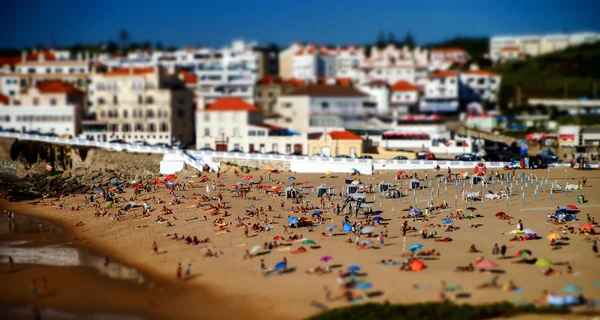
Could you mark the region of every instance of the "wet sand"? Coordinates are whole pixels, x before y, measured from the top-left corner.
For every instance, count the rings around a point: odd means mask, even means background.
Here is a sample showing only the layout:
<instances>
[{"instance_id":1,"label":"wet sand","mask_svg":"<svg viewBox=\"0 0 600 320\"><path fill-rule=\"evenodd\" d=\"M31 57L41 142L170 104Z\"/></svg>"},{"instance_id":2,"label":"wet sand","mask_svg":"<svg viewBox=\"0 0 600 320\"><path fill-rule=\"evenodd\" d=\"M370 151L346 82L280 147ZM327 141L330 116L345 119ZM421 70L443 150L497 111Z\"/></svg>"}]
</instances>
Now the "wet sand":
<instances>
[{"instance_id":1,"label":"wet sand","mask_svg":"<svg viewBox=\"0 0 600 320\"><path fill-rule=\"evenodd\" d=\"M555 207L573 203L581 207L578 224L587 224L585 217L588 213L598 221L600 171L584 171L559 169L523 171L551 181L575 184L585 175L589 180L583 193L588 203L576 204L577 191L553 194L553 200L546 191L540 190L536 200L531 189L527 189L524 208L519 197L515 195L507 208L505 199L472 204L476 213L484 216L470 221L482 225L477 228L468 228L469 220L455 221L456 231L448 232L427 225L440 223L446 213L436 211L426 223L408 220L410 226L437 232L439 236L450 236L454 241L443 243L420 239L417 233L408 233L404 240L400 232L403 210L414 204L412 190L401 205L399 199L381 199L378 192L374 210L381 206L389 234L384 245L376 249L358 250L354 243L355 235L327 237L320 236L331 223L341 227L343 216L334 216L331 210L324 210L327 224L315 226L313 233L304 228L289 229L317 242L321 248L301 254L291 254L302 244L291 242L290 251L280 247L253 259L243 259L244 251L270 240L279 235L283 236L288 215L301 216L290 212L291 201L282 197L263 197L261 190L252 191L248 196L257 196L259 200L234 199L229 187L244 177L235 177L232 170L220 178L226 188L210 194L215 197L219 192L231 206L226 222L234 222L234 218L244 215L244 205L249 204L265 208L270 204L275 210L266 214L270 217L281 214L272 231L255 234L250 230L251 238L245 239L242 227L229 226L231 232L218 235L212 221L217 217L202 209L195 208L196 201L188 198L194 193L205 194L206 182L195 188L175 193L186 197L181 205L167 205L175 214L166 216L174 226L155 223L159 210L153 211L151 218L116 221L94 216L91 207L73 213L69 208L82 202L83 196L67 197L63 211L38 205L0 203L0 207L48 219L68 228L69 236L84 240L75 241L95 248L160 279L174 279L177 263L192 264L192 272L199 275L182 285L188 293L179 295L178 301L189 301L192 307L197 300L210 301L206 304L229 314L214 313L219 318L227 318L248 308L255 317L293 319L304 318L320 311L319 304L329 308L349 305L341 300L325 301L323 285L332 288L334 298L342 293L337 284L337 269L327 275L309 275L304 272L313 267L326 264L319 261L322 256L333 256L330 266L338 264L344 269L351 265L359 265L366 276L359 279L373 283L373 288L367 292L382 294L362 301L389 301L395 303L406 303L437 300L442 280L449 284L459 284L470 297L454 299L459 303L479 303L501 301L532 301L545 289L564 295L562 288L568 284L578 284L586 297L599 299L600 289L592 284L600 280L597 271L600 259L592 256L591 243L583 241L584 236L566 234L571 239L557 250L553 250L545 236L559 226L546 223L546 217ZM542 276L542 267L509 263L514 259L494 259L490 250L495 243L508 245L508 256L514 256L519 249L532 249L534 257L549 259L554 262L569 261L577 275ZM477 285L489 281L493 276L488 273L455 273L452 267L466 265L481 256L496 261L505 273L500 275L499 284L512 280L523 290L519 293L492 289L475 289ZM378 264L381 259L403 260L402 254L414 243L424 244L424 250L436 249L442 256L423 260L428 267L420 272L400 272L398 267ZM209 248L223 251L224 255L216 258L204 257L203 245L193 246L164 237L168 233L210 238ZM308 181L307 185L316 187L322 183L345 187L344 180L358 177L347 175L323 178L318 174L297 174L295 182ZM511 236L502 234L515 229L518 218L523 220L525 228L533 229L544 239L521 242L508 242ZM294 272L264 278L259 271L261 257L270 268L285 257ZM386 172L370 176L359 176L363 183L394 182L394 172ZM445 198L452 208L457 189L452 185L447 187L447 196L442 188L434 200L439 205ZM493 217L499 210L515 217L511 224ZM214 297L219 301L218 308L211 299L193 298L193 289ZM291 173L272 174L285 188ZM268 181L268 172L252 172L254 182L262 175L265 180L262 184L277 185ZM152 195L169 201L168 191L161 190ZM470 244L476 244L481 253L467 253ZM152 255L152 244L156 240L160 254ZM418 198L427 199L428 192L417 191ZM467 204L458 198L458 208L466 209ZM318 198L309 197L310 204L319 205ZM183 309L170 307L168 311L184 313ZM126 199L134 196L132 190L126 189ZM278 202L285 199L285 209L281 209ZM83 227L74 227L79 220L85 223ZM565 271L565 266L555 266L556 270ZM348 236L352 237L352 245L345 242ZM244 222L257 223L256 217ZM428 171L429 178L439 172ZM230 308L232 303L238 303L238 308ZM162 205L152 204L153 208L160 209ZM216 174L209 174L210 178L216 180ZM180 174L178 181L187 180ZM419 203L419 207L425 207L427 203ZM424 171L419 171L419 176L424 177ZM196 216L199 220L186 221ZM201 221L205 215L210 221ZM366 199L372 201L373 194Z\"/></svg>"}]
</instances>

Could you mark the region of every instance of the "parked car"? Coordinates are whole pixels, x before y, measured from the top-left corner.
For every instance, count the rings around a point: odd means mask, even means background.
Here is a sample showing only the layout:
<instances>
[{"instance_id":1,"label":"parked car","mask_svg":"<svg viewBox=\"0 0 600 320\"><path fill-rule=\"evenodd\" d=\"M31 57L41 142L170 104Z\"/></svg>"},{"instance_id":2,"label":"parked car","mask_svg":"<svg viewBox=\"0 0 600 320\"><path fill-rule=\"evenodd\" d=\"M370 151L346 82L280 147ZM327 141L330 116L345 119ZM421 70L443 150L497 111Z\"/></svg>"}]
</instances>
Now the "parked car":
<instances>
[{"instance_id":1,"label":"parked car","mask_svg":"<svg viewBox=\"0 0 600 320\"><path fill-rule=\"evenodd\" d=\"M336 158L352 158L350 156L346 155L340 155L336 156Z\"/></svg>"},{"instance_id":2,"label":"parked car","mask_svg":"<svg viewBox=\"0 0 600 320\"><path fill-rule=\"evenodd\" d=\"M265 153L267 155L280 155L280 153L276 151L273 151Z\"/></svg>"},{"instance_id":3,"label":"parked car","mask_svg":"<svg viewBox=\"0 0 600 320\"><path fill-rule=\"evenodd\" d=\"M50 132L51 133L44 133L40 134L43 136L50 137L58 137L58 135L54 133Z\"/></svg>"},{"instance_id":4,"label":"parked car","mask_svg":"<svg viewBox=\"0 0 600 320\"><path fill-rule=\"evenodd\" d=\"M369 155L364 155L357 158L361 159L373 159L373 157Z\"/></svg>"},{"instance_id":5,"label":"parked car","mask_svg":"<svg viewBox=\"0 0 600 320\"><path fill-rule=\"evenodd\" d=\"M234 153L243 153L243 151L239 149L232 149L234 150L230 150L227 152Z\"/></svg>"},{"instance_id":6,"label":"parked car","mask_svg":"<svg viewBox=\"0 0 600 320\"><path fill-rule=\"evenodd\" d=\"M198 151L203 151L212 152L216 151L214 149L207 147L203 147L205 148L198 149Z\"/></svg>"},{"instance_id":7,"label":"parked car","mask_svg":"<svg viewBox=\"0 0 600 320\"><path fill-rule=\"evenodd\" d=\"M155 147L159 147L163 148L172 149L172 146L168 145L170 144L162 143L157 143L153 145Z\"/></svg>"},{"instance_id":8,"label":"parked car","mask_svg":"<svg viewBox=\"0 0 600 320\"><path fill-rule=\"evenodd\" d=\"M421 151L416 153L416 158L419 160L434 160L436 159L434 154L430 152L425 151Z\"/></svg>"},{"instance_id":9,"label":"parked car","mask_svg":"<svg viewBox=\"0 0 600 320\"><path fill-rule=\"evenodd\" d=\"M392 159L393 160L408 160L408 157L404 156L397 156Z\"/></svg>"},{"instance_id":10,"label":"parked car","mask_svg":"<svg viewBox=\"0 0 600 320\"><path fill-rule=\"evenodd\" d=\"M36 135L41 135L41 132L36 130L28 130L30 131L26 131L25 134Z\"/></svg>"},{"instance_id":11,"label":"parked car","mask_svg":"<svg viewBox=\"0 0 600 320\"><path fill-rule=\"evenodd\" d=\"M121 139L113 139L115 140L110 140L109 143L116 144L127 144L127 142Z\"/></svg>"},{"instance_id":12,"label":"parked car","mask_svg":"<svg viewBox=\"0 0 600 320\"><path fill-rule=\"evenodd\" d=\"M6 129L0 130L3 132L14 133L18 133L19 131L13 128L8 128L10 129Z\"/></svg>"},{"instance_id":13,"label":"parked car","mask_svg":"<svg viewBox=\"0 0 600 320\"><path fill-rule=\"evenodd\" d=\"M456 155L455 160L462 161L478 161L482 158L476 155L467 153L467 154Z\"/></svg>"},{"instance_id":14,"label":"parked car","mask_svg":"<svg viewBox=\"0 0 600 320\"><path fill-rule=\"evenodd\" d=\"M150 145L146 142L141 140L137 140L130 143L133 145L143 146L147 146Z\"/></svg>"}]
</instances>

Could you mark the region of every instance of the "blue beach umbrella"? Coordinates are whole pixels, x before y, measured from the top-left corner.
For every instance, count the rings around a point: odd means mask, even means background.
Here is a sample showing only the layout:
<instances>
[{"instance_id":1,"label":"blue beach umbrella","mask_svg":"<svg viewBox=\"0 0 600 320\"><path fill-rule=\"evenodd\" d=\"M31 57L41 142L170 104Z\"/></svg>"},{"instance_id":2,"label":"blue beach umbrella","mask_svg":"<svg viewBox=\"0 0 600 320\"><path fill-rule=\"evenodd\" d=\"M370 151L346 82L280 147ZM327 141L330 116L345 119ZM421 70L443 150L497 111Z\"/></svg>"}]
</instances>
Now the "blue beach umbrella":
<instances>
[{"instance_id":1,"label":"blue beach umbrella","mask_svg":"<svg viewBox=\"0 0 600 320\"><path fill-rule=\"evenodd\" d=\"M413 244L415 245L411 245L408 249L411 251L413 251L421 249L424 246L421 244Z\"/></svg>"},{"instance_id":2,"label":"blue beach umbrella","mask_svg":"<svg viewBox=\"0 0 600 320\"><path fill-rule=\"evenodd\" d=\"M299 220L298 219L294 217L290 217L289 219L288 217L288 222L292 223L293 224L298 224L299 222Z\"/></svg>"},{"instance_id":3,"label":"blue beach umbrella","mask_svg":"<svg viewBox=\"0 0 600 320\"><path fill-rule=\"evenodd\" d=\"M331 231L335 229L336 228L338 227L335 225L331 225L326 228L327 231Z\"/></svg>"},{"instance_id":4,"label":"blue beach umbrella","mask_svg":"<svg viewBox=\"0 0 600 320\"><path fill-rule=\"evenodd\" d=\"M355 172L359 172L359 170L355 168L352 168L351 171Z\"/></svg>"},{"instance_id":5,"label":"blue beach umbrella","mask_svg":"<svg viewBox=\"0 0 600 320\"><path fill-rule=\"evenodd\" d=\"M359 271L360 269L361 268L355 265L353 265L347 268L348 271Z\"/></svg>"},{"instance_id":6,"label":"blue beach umbrella","mask_svg":"<svg viewBox=\"0 0 600 320\"><path fill-rule=\"evenodd\" d=\"M441 221L445 224L449 224L453 223L453 220L446 218Z\"/></svg>"},{"instance_id":7,"label":"blue beach umbrella","mask_svg":"<svg viewBox=\"0 0 600 320\"><path fill-rule=\"evenodd\" d=\"M372 233L375 229L375 228L371 226L367 226L369 227L362 228L361 233Z\"/></svg>"},{"instance_id":8,"label":"blue beach umbrella","mask_svg":"<svg viewBox=\"0 0 600 320\"><path fill-rule=\"evenodd\" d=\"M409 215L417 215L421 214L421 210L418 208L413 208L409 211Z\"/></svg>"},{"instance_id":9,"label":"blue beach umbrella","mask_svg":"<svg viewBox=\"0 0 600 320\"><path fill-rule=\"evenodd\" d=\"M119 182L119 180L115 179L111 180L111 183L114 184L118 184Z\"/></svg>"},{"instance_id":10,"label":"blue beach umbrella","mask_svg":"<svg viewBox=\"0 0 600 320\"><path fill-rule=\"evenodd\" d=\"M348 224L349 223L344 223L343 228L343 232L352 232L352 225Z\"/></svg>"},{"instance_id":11,"label":"blue beach umbrella","mask_svg":"<svg viewBox=\"0 0 600 320\"><path fill-rule=\"evenodd\" d=\"M580 286L572 284L564 287L563 290L567 292L580 292L582 290Z\"/></svg>"},{"instance_id":12,"label":"blue beach umbrella","mask_svg":"<svg viewBox=\"0 0 600 320\"><path fill-rule=\"evenodd\" d=\"M296 180L297 179L293 176L289 176L291 177L288 177L288 181Z\"/></svg>"},{"instance_id":13,"label":"blue beach umbrella","mask_svg":"<svg viewBox=\"0 0 600 320\"><path fill-rule=\"evenodd\" d=\"M372 283L368 282L359 282L361 283L357 283L355 286L356 289L363 290L371 289L373 287Z\"/></svg>"},{"instance_id":14,"label":"blue beach umbrella","mask_svg":"<svg viewBox=\"0 0 600 320\"><path fill-rule=\"evenodd\" d=\"M318 215L322 214L322 211L320 210L316 210L311 214L314 215Z\"/></svg>"},{"instance_id":15,"label":"blue beach umbrella","mask_svg":"<svg viewBox=\"0 0 600 320\"><path fill-rule=\"evenodd\" d=\"M286 262L280 262L276 264L274 268L276 270L281 270L286 268L287 264Z\"/></svg>"},{"instance_id":16,"label":"blue beach umbrella","mask_svg":"<svg viewBox=\"0 0 600 320\"><path fill-rule=\"evenodd\" d=\"M385 219L379 216L372 219L375 221L382 221Z\"/></svg>"}]
</instances>

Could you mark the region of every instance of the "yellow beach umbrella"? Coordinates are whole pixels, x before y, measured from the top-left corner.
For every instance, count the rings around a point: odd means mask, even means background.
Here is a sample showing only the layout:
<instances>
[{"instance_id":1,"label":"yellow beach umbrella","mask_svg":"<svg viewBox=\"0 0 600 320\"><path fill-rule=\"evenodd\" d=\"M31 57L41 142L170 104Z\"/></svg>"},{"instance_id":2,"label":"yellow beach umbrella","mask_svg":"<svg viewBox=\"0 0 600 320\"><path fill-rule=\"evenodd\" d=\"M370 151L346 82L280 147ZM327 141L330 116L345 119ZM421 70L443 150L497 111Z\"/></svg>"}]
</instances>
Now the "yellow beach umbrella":
<instances>
[{"instance_id":1,"label":"yellow beach umbrella","mask_svg":"<svg viewBox=\"0 0 600 320\"><path fill-rule=\"evenodd\" d=\"M324 174L328 175L332 175L334 173L332 171L328 171Z\"/></svg>"},{"instance_id":2,"label":"yellow beach umbrella","mask_svg":"<svg viewBox=\"0 0 600 320\"><path fill-rule=\"evenodd\" d=\"M556 233L552 232L547 236L548 241L549 240L553 240L553 239L555 240L560 239L563 237L560 235Z\"/></svg>"}]
</instances>

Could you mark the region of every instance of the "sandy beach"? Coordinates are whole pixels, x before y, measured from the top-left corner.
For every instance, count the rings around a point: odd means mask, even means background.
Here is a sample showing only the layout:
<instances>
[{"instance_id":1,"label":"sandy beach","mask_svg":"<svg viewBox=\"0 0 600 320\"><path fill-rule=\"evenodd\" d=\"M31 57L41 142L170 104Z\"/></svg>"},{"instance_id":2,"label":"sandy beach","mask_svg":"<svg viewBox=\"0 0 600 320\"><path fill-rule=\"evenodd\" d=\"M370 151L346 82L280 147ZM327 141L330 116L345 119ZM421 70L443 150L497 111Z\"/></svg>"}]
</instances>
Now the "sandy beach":
<instances>
[{"instance_id":1,"label":"sandy beach","mask_svg":"<svg viewBox=\"0 0 600 320\"><path fill-rule=\"evenodd\" d=\"M190 262L193 278L171 288L178 294L143 295L144 289L131 287L124 293L118 293L121 285L99 280L88 286L106 286L113 299L95 299L88 305L100 307L118 305L113 310L127 313L149 304L154 308L150 313L136 313L159 318L174 318L199 312L213 312L211 318L231 318L243 312L245 317L299 319L315 314L323 309L349 305L344 299L335 299L343 294L337 282L339 271L355 265L360 267L359 280L372 283L372 289L364 291L362 302L390 301L395 304L438 300L442 281L463 288L446 294L456 303L479 303L501 301L533 301L546 289L559 295L568 294L562 288L571 284L579 285L582 295L594 299L600 298L600 287L593 285L600 280L597 271L600 259L594 256L588 236L557 231L564 226L546 223L547 215L568 204L579 206L578 221L569 221L583 226L587 224L586 214L599 221L600 171L581 171L568 168L522 171L538 185L538 195L528 183L513 184L514 190L525 190L524 206L520 196L514 193L507 206L506 199L467 203L461 199L462 184L457 190L454 184L442 185L437 196L437 181L434 185L434 205L440 205L445 199L450 209L431 211L426 221L404 218L410 205L425 209L427 201L414 204L414 191L407 191L408 180L402 180L403 192L409 195L402 199L381 199L381 193L375 193L374 211L382 210L383 223L375 226L375 234L386 227L389 234L381 246L376 238L371 238L373 245L361 250L355 243L356 235L340 233L344 217L333 213L332 207L342 202L338 194L333 202L325 201L322 224L315 224L310 232L307 228L289 228L285 234L288 216L299 218L304 215L290 211L299 205L282 196L265 195L258 187L246 195L257 200L234 197L231 186L245 177L228 170L218 179L215 173L207 174L210 180L174 193L183 197L180 204L170 205L171 197L162 184L155 192L144 192L136 198L140 204L148 195L165 200L164 204L147 201L153 210L149 218L140 219L142 208L137 208L120 220L112 220L107 216L96 217L90 205L84 205L84 196L75 195L62 198L63 209L35 201L16 203L0 202L0 208L47 219L64 227L75 243L89 246L165 281L174 281L178 263L185 267ZM371 176L273 173L271 183L267 171L253 171L251 181L257 182L263 177L262 185L284 187L293 182L305 187L322 185L346 187L345 179L360 179L363 183L376 185L382 181L396 184L394 172L380 172ZM467 266L481 256L498 264L494 269L503 270L498 279L500 285L513 281L520 290L507 293L501 289L476 289L478 285L489 282L494 275L487 272L454 272L454 266ZM272 206L273 212L265 212L269 222L275 215L274 224L261 222L262 227L269 225L273 229L257 233L250 228L248 239L244 235L244 227L237 227L236 218L246 216L245 207L250 204L259 209ZM434 249L441 255L421 258L427 267L419 272L399 270L399 265L386 265L378 262L390 259L401 262L413 244L423 244L422 252ZM572 266L573 274L566 274L566 265L550 266L563 274L544 276L541 271L549 267L512 263L517 252L524 249L532 250L532 257L548 259L554 263L567 262ZM13 291L26 287L37 267L14 274L0 274L3 283L11 283L0 295L22 302L25 297ZM260 251L260 256L244 258L246 250L273 240L277 236L288 238L292 234L298 234L319 244L315 249L296 241L276 241L288 245ZM213 182L225 186L209 193L212 198L222 194L222 202L229 205L227 218L197 207L197 203L217 206L217 200L197 202L193 193L204 195ZM548 188L552 182L580 184L585 175L587 182L582 192L587 202L582 204L576 202L579 191L554 193L551 200ZM508 241L520 218L525 229L534 229L541 239L516 242ZM404 220L417 230L435 231L438 237L451 237L452 242L437 242L433 239L422 239L419 232L409 232L402 238L401 226ZM463 213L483 216L468 220L453 219L454 231L446 231L446 226L437 227L448 214L471 207ZM260 270L262 258L269 269L285 258L290 272L266 276ZM189 245L183 240L173 240L165 235L174 234L211 239L207 244ZM560 241L562 245L552 247L546 237L552 230L569 239ZM496 258L492 253L493 244L507 245L507 259ZM307 269L326 265L336 267L328 274L306 274ZM65 295L48 304L68 310L70 296ZM155 222L163 205L174 212L163 216L171 225ZM199 181L189 173L177 174L176 182ZM419 178L448 173L441 171L417 171ZM494 216L499 210L513 217L511 224ZM312 193L304 205L320 206L320 200ZM429 199L430 189L416 191L417 200ZM73 274L79 283L92 276L82 271ZM321 236L331 224L336 225L335 236ZM227 224L222 232L213 222L222 217ZM217 257L205 257L206 249L223 253ZM142 297L122 304L121 295ZM334 300L326 300L324 286L330 287ZM121 196L128 200L135 196L131 187ZM251 224L259 223L257 216L242 221ZM469 247L474 244L481 252L469 253ZM507 187L495 181L493 191ZM156 241L159 255L153 254L152 245ZM71 272L50 267L47 272ZM300 247L308 249L305 253L292 253ZM365 222L364 215L349 220ZM325 256L333 257L328 263L319 261ZM115 215L119 203L107 212ZM369 193L366 199L372 203L374 195ZM80 206L80 211L71 211L72 206ZM305 216L310 219L313 208ZM469 229L470 223L479 227ZM539 184L547 179L548 185Z\"/></svg>"}]
</instances>

